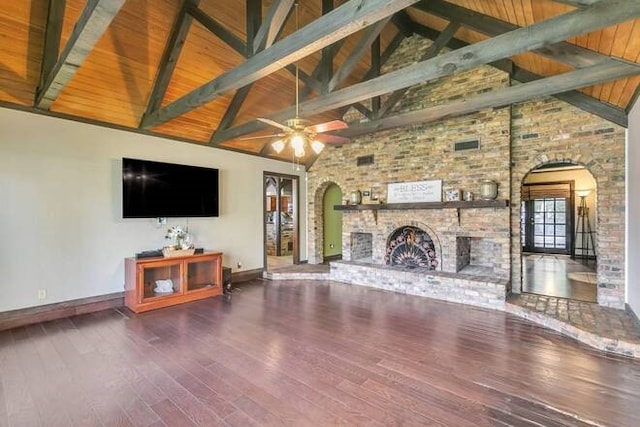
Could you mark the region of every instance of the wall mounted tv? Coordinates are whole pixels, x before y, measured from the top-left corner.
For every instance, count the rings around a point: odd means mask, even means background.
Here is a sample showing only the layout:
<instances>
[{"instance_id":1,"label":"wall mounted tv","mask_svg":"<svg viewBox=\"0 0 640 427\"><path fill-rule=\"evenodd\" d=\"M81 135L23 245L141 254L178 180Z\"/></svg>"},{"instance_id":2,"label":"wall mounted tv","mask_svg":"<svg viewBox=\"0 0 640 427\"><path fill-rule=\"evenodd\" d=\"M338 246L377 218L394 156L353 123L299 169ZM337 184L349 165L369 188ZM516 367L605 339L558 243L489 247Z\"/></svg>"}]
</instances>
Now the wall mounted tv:
<instances>
[{"instance_id":1,"label":"wall mounted tv","mask_svg":"<svg viewBox=\"0 0 640 427\"><path fill-rule=\"evenodd\" d=\"M123 218L185 217L219 217L219 178L218 169L175 164L128 158L122 158L122 164Z\"/></svg>"}]
</instances>

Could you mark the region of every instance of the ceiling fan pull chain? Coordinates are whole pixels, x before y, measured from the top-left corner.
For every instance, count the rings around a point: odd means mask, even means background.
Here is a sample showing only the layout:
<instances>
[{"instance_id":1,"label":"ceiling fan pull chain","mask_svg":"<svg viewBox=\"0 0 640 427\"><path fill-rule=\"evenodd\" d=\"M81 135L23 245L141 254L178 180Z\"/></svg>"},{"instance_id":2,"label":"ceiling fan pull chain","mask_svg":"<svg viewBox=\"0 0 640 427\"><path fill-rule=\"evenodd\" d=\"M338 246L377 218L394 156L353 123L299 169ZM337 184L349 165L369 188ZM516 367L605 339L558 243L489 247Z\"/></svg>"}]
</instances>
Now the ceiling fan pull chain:
<instances>
[{"instance_id":1,"label":"ceiling fan pull chain","mask_svg":"<svg viewBox=\"0 0 640 427\"><path fill-rule=\"evenodd\" d=\"M299 116L299 70L298 61L296 61L295 70L295 98L296 112L295 114L297 119ZM298 7L299 5L297 0L294 5L295 5L295 19L296 33L299 29L299 22Z\"/></svg>"}]
</instances>

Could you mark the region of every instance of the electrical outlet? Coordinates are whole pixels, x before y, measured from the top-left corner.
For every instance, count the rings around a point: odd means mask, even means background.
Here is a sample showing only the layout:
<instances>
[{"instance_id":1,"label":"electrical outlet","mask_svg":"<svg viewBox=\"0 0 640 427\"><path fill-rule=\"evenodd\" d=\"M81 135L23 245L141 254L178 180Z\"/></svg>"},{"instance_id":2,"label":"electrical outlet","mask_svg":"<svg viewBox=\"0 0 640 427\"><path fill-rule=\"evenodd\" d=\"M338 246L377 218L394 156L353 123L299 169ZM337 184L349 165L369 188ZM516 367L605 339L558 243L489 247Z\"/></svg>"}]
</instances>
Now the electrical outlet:
<instances>
[{"instance_id":1,"label":"electrical outlet","mask_svg":"<svg viewBox=\"0 0 640 427\"><path fill-rule=\"evenodd\" d=\"M39 290L38 291L38 298L39 300L43 300L46 299L46 289L41 289Z\"/></svg>"},{"instance_id":2,"label":"electrical outlet","mask_svg":"<svg viewBox=\"0 0 640 427\"><path fill-rule=\"evenodd\" d=\"M167 218L165 217L160 217L156 218L156 227L160 228L161 227L167 224Z\"/></svg>"},{"instance_id":3,"label":"electrical outlet","mask_svg":"<svg viewBox=\"0 0 640 427\"><path fill-rule=\"evenodd\" d=\"M237 264L237 268L240 269L242 268L242 261L238 261Z\"/></svg>"}]
</instances>

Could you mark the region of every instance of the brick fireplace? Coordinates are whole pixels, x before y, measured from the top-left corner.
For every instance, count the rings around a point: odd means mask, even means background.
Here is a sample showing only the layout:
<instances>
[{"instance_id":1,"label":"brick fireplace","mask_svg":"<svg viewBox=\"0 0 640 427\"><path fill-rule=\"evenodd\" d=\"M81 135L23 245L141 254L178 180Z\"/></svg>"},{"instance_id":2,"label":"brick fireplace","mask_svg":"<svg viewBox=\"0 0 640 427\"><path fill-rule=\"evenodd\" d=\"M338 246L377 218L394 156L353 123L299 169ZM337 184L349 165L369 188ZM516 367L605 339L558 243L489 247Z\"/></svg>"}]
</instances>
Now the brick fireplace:
<instances>
[{"instance_id":1,"label":"brick fireplace","mask_svg":"<svg viewBox=\"0 0 640 427\"><path fill-rule=\"evenodd\" d=\"M509 286L509 231L500 229L497 225L508 221L510 211L506 208L468 209L408 209L380 210L375 214L371 211L344 211L343 216L343 261L332 262L330 277L334 280L373 287L486 307L502 309Z\"/></svg>"}]
</instances>

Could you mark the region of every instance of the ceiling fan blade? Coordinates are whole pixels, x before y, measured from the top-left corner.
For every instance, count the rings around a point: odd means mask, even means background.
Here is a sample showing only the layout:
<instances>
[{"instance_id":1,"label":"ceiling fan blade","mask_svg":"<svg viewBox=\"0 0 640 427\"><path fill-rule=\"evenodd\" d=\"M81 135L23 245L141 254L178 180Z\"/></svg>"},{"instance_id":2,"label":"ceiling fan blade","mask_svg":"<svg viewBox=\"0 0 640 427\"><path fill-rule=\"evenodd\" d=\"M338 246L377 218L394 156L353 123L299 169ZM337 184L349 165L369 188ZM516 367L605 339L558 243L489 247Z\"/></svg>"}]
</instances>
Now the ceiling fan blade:
<instances>
[{"instance_id":1,"label":"ceiling fan blade","mask_svg":"<svg viewBox=\"0 0 640 427\"><path fill-rule=\"evenodd\" d=\"M321 142L331 144L342 144L350 142L349 138L342 137L334 135L324 134L316 134L315 139Z\"/></svg>"},{"instance_id":2,"label":"ceiling fan blade","mask_svg":"<svg viewBox=\"0 0 640 427\"><path fill-rule=\"evenodd\" d=\"M276 134L264 135L260 136L248 137L238 138L238 140L249 140L260 139L276 137L283 137L287 135L283 133L278 133L280 134Z\"/></svg>"},{"instance_id":3,"label":"ceiling fan blade","mask_svg":"<svg viewBox=\"0 0 640 427\"><path fill-rule=\"evenodd\" d=\"M281 129L287 131L292 131L294 130L289 127L281 124L275 121L269 119L263 118L257 118L257 120L264 123Z\"/></svg>"},{"instance_id":4,"label":"ceiling fan blade","mask_svg":"<svg viewBox=\"0 0 640 427\"><path fill-rule=\"evenodd\" d=\"M331 131L343 129L347 128L349 126L344 121L338 120L335 120L327 122L306 127L306 130L317 133L321 133Z\"/></svg>"}]
</instances>

